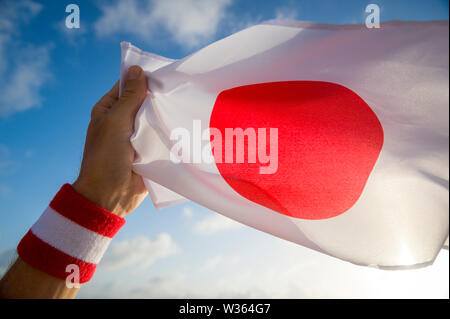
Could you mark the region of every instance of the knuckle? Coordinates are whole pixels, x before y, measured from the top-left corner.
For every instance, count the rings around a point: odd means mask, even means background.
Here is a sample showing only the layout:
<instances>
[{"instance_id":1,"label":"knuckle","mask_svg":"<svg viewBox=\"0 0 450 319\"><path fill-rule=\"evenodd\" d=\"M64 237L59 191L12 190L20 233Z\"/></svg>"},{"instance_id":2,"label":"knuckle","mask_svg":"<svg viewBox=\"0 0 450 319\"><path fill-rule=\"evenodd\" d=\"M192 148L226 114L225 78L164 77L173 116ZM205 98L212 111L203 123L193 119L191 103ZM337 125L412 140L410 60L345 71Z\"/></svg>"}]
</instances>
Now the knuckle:
<instances>
[{"instance_id":1,"label":"knuckle","mask_svg":"<svg viewBox=\"0 0 450 319\"><path fill-rule=\"evenodd\" d=\"M91 120L97 118L98 114L98 110L96 106L94 106L91 111L90 114Z\"/></svg>"}]
</instances>

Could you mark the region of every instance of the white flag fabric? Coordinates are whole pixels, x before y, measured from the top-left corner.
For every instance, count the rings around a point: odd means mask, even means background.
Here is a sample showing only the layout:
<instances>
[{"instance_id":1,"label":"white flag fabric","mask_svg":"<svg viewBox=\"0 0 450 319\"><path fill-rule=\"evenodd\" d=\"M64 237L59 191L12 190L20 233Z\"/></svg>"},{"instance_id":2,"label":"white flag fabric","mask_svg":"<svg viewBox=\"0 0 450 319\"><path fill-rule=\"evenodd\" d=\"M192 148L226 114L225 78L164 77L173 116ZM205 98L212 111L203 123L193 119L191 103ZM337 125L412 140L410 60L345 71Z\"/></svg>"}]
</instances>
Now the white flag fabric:
<instances>
[{"instance_id":1,"label":"white flag fabric","mask_svg":"<svg viewBox=\"0 0 450 319\"><path fill-rule=\"evenodd\" d=\"M133 169L143 177L154 205L161 208L191 200L227 217L265 232L332 256L358 264L389 268L425 266L432 263L448 238L449 200L448 185L449 40L448 22L384 22L379 29L369 29L362 25L331 25L275 20L246 29L214 43L180 60L172 60L142 51L129 43L122 43L121 85L130 65L139 65L146 71L150 91L136 117L135 128L131 141L136 153Z\"/></svg>"}]
</instances>

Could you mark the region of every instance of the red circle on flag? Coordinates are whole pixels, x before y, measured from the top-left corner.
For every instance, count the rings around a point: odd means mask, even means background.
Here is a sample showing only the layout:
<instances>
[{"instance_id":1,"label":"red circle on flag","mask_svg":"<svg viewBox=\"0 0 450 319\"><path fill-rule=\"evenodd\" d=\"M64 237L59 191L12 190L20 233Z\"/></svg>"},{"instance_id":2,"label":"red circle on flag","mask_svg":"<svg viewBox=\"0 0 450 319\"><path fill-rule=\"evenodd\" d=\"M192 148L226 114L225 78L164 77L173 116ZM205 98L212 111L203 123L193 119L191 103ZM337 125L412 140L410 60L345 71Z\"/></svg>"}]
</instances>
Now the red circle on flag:
<instances>
[{"instance_id":1,"label":"red circle on flag","mask_svg":"<svg viewBox=\"0 0 450 319\"><path fill-rule=\"evenodd\" d=\"M324 219L337 216L349 210L360 197L381 150L383 143L383 129L376 115L363 99L346 87L334 83L313 81L290 81L255 84L237 87L223 91L217 97L210 120L210 128L218 128L222 135L222 149L212 149L218 170L227 183L238 193L249 200L283 214L302 219ZM225 148L226 128L245 130L252 127L257 141L264 139L257 129L266 129L266 147L258 147L248 136L244 137L245 163L236 163L236 143L232 143L233 163L225 163L225 153L230 150ZM274 151L270 152L270 128L277 128L278 143L277 170L271 174L261 174L260 168L275 163ZM248 163L249 147L256 152L256 163ZM264 150L270 161L263 164L258 154Z\"/></svg>"}]
</instances>

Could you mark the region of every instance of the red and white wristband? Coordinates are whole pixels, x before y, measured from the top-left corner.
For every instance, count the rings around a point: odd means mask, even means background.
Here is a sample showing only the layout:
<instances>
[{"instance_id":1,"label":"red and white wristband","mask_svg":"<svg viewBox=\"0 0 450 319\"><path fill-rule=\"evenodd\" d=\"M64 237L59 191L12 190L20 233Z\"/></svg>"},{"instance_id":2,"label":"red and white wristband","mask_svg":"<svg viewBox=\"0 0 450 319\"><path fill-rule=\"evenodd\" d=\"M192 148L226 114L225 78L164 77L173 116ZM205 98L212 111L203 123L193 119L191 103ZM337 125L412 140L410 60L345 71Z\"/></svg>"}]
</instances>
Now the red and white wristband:
<instances>
[{"instance_id":1,"label":"red and white wristband","mask_svg":"<svg viewBox=\"0 0 450 319\"><path fill-rule=\"evenodd\" d=\"M73 264L79 267L79 283L84 283L90 280L95 271L96 267L114 236L125 223L125 219L113 214L88 200L74 190L70 184L65 184L55 196L48 207L19 243L17 250L21 259L30 265L52 276L62 279L66 279L68 275L66 271L67 266Z\"/></svg>"}]
</instances>

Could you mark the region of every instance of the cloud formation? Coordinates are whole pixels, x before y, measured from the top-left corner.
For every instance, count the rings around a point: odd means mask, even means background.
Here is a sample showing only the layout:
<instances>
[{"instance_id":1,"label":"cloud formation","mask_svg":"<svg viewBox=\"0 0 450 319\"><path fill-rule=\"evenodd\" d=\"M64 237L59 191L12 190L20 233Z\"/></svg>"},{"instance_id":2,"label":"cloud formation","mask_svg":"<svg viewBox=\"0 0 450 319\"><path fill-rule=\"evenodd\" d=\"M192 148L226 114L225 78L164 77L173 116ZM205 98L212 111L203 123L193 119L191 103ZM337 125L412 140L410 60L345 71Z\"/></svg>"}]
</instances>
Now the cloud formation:
<instances>
[{"instance_id":1,"label":"cloud formation","mask_svg":"<svg viewBox=\"0 0 450 319\"><path fill-rule=\"evenodd\" d=\"M141 268L147 268L153 264L159 259L167 257L176 253L178 249L176 245L169 234L165 233L161 233L155 239L150 239L144 236L139 237L132 240L127 240L116 243L113 243L106 253L99 266L100 267L105 270L117 270L133 266L137 266Z\"/></svg>"},{"instance_id":2,"label":"cloud formation","mask_svg":"<svg viewBox=\"0 0 450 319\"><path fill-rule=\"evenodd\" d=\"M220 231L236 229L241 228L243 225L231 219L219 214L213 213L215 214L210 216L198 222L195 226L195 232L205 234L215 233Z\"/></svg>"},{"instance_id":3,"label":"cloud formation","mask_svg":"<svg viewBox=\"0 0 450 319\"><path fill-rule=\"evenodd\" d=\"M217 255L217 256L211 258L207 260L202 268L202 270L207 271L215 269L222 261L222 257L221 255Z\"/></svg>"},{"instance_id":4,"label":"cloud formation","mask_svg":"<svg viewBox=\"0 0 450 319\"><path fill-rule=\"evenodd\" d=\"M124 1L116 1L107 4L105 3L100 6L102 13L101 17L96 22L94 27L97 35L102 36L108 36L118 33L124 33L134 35L150 42L155 35L156 30L161 31L161 26L164 31L169 33L174 41L183 47L190 48L197 46L203 42L211 39L215 34L221 21L226 17L226 9L231 4L231 0L216 0L212 1L206 0L147 0L143 1L133 0L128 0Z\"/></svg>"},{"instance_id":5,"label":"cloud formation","mask_svg":"<svg viewBox=\"0 0 450 319\"><path fill-rule=\"evenodd\" d=\"M50 45L42 45L38 46L29 44L25 46L20 40L20 30L22 25L30 22L42 10L42 5L29 0L22 0L20 1L6 1L0 3L0 116L6 116L40 106L42 102L40 91L43 86L50 76L48 69L50 58Z\"/></svg>"},{"instance_id":6,"label":"cloud formation","mask_svg":"<svg viewBox=\"0 0 450 319\"><path fill-rule=\"evenodd\" d=\"M155 275L131 287L124 279L102 285L85 287L80 292L80 297L128 298L285 298L448 298L448 285L439 284L448 281L448 251L442 251L435 263L432 267L401 271L386 271L355 265L314 252L280 240L278 244L256 254L239 250L241 261L233 266L232 256L222 255L209 260L219 260L212 269L191 268L189 272L180 271L178 266L159 275Z\"/></svg>"},{"instance_id":7,"label":"cloud formation","mask_svg":"<svg viewBox=\"0 0 450 319\"><path fill-rule=\"evenodd\" d=\"M275 13L275 19L286 20L296 20L298 17L298 10L296 7L292 6L284 6L276 8Z\"/></svg>"},{"instance_id":8,"label":"cloud formation","mask_svg":"<svg viewBox=\"0 0 450 319\"><path fill-rule=\"evenodd\" d=\"M193 216L193 212L192 208L188 206L184 206L182 210L182 215L186 218L192 218Z\"/></svg>"}]
</instances>

